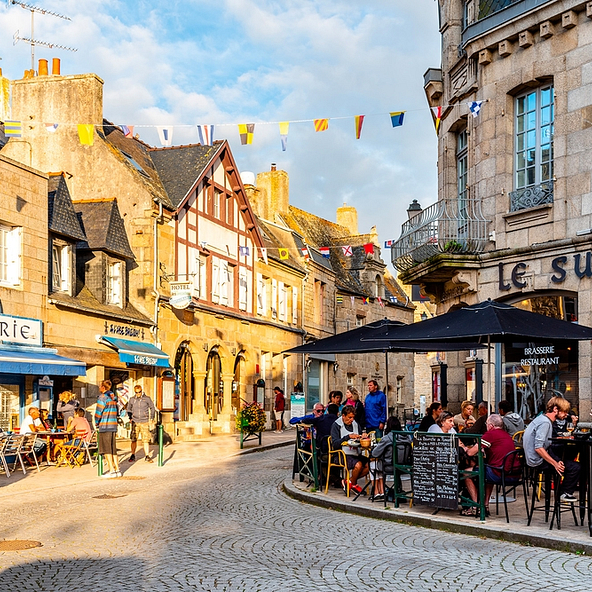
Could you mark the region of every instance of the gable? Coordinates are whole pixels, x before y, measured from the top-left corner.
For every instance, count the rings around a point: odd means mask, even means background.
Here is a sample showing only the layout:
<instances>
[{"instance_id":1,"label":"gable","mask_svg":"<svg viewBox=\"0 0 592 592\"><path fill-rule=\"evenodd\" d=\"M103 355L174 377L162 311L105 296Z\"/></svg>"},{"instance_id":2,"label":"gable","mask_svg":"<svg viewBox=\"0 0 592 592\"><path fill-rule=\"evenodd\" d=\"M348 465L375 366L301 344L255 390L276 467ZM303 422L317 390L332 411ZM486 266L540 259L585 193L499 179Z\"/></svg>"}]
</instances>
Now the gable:
<instances>
[{"instance_id":1,"label":"gable","mask_svg":"<svg viewBox=\"0 0 592 592\"><path fill-rule=\"evenodd\" d=\"M74 239L78 241L84 241L86 237L79 220L74 209L68 188L63 174L50 176L48 190L48 224L49 230L68 238Z\"/></svg>"}]
</instances>

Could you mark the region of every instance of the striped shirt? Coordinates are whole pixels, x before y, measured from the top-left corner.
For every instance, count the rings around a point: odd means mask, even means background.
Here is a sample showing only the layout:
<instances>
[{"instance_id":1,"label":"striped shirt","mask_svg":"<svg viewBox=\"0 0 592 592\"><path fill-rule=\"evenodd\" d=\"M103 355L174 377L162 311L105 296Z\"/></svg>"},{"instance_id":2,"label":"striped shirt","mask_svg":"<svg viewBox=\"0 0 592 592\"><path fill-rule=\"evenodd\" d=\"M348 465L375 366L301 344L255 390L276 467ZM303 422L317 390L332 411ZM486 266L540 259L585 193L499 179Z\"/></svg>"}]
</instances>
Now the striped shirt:
<instances>
[{"instance_id":1,"label":"striped shirt","mask_svg":"<svg viewBox=\"0 0 592 592\"><path fill-rule=\"evenodd\" d=\"M95 423L99 432L117 432L118 423L117 425L118 409L115 395L111 391L107 391L100 395L97 401L94 418Z\"/></svg>"}]
</instances>

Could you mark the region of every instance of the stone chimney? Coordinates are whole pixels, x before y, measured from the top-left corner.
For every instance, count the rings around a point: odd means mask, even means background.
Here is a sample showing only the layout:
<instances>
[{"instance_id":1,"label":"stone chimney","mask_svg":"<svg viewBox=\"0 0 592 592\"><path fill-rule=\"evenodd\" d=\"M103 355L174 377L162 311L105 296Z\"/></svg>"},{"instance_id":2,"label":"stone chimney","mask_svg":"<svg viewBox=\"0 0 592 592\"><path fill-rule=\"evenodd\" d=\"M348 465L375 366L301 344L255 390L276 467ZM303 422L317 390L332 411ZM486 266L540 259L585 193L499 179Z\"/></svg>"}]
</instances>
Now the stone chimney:
<instances>
[{"instance_id":1,"label":"stone chimney","mask_svg":"<svg viewBox=\"0 0 592 592\"><path fill-rule=\"evenodd\" d=\"M359 234L358 227L358 222L357 211L355 207L348 206L345 202L342 207L337 208L337 224L338 224L347 228L352 236Z\"/></svg>"},{"instance_id":2,"label":"stone chimney","mask_svg":"<svg viewBox=\"0 0 592 592\"><path fill-rule=\"evenodd\" d=\"M289 177L286 171L277 170L275 163L272 163L270 172L259 173L256 180L257 188L249 198L253 200L251 204L259 216L264 219L271 221L275 221L277 216L288 212L289 202Z\"/></svg>"}]
</instances>

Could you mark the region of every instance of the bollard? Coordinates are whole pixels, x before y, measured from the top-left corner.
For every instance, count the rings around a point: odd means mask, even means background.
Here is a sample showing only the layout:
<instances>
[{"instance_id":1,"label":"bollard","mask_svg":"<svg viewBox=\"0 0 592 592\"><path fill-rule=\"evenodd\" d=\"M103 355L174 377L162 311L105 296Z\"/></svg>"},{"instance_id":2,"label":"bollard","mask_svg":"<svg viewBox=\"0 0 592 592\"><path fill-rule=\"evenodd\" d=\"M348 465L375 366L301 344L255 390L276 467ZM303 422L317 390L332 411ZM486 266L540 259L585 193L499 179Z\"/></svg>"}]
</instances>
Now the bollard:
<instances>
[{"instance_id":1,"label":"bollard","mask_svg":"<svg viewBox=\"0 0 592 592\"><path fill-rule=\"evenodd\" d=\"M98 456L97 454L98 463L97 461L98 472L98 476L101 477L103 473L103 457L100 453Z\"/></svg>"},{"instance_id":2,"label":"bollard","mask_svg":"<svg viewBox=\"0 0 592 592\"><path fill-rule=\"evenodd\" d=\"M158 466L161 467L163 466L163 425L159 423L158 430Z\"/></svg>"}]
</instances>

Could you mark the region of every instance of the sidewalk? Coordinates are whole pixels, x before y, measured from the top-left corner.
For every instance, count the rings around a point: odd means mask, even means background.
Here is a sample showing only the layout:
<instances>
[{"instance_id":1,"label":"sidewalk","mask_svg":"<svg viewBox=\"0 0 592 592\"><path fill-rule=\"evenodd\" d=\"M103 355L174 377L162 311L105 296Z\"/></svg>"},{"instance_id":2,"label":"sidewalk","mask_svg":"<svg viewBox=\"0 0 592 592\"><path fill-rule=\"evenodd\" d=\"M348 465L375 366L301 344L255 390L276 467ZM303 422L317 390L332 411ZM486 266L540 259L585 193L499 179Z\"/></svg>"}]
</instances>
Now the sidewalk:
<instances>
[{"instance_id":1,"label":"sidewalk","mask_svg":"<svg viewBox=\"0 0 592 592\"><path fill-rule=\"evenodd\" d=\"M388 502L386 510L383 502L371 502L367 497L361 496L354 502L353 497L347 498L343 491L330 487L326 495L322 486L319 492L311 492L306 483L287 479L283 485L284 491L291 497L303 502L343 512L347 512L383 520L395 521L412 525L477 536L568 552L592 555L592 536L590 538L586 519L583 526L575 526L571 512L563 512L561 518L561 531L554 525L553 530L549 530L549 523L544 523L544 512L535 512L531 526L527 526L526 510L521 491L515 501L508 504L510 523L506 522L502 500L500 500L499 515L495 516L495 502L490 502L491 517L482 522L478 518L461 516L458 511L440 510L436 515L434 507L401 505L397 510L392 502Z\"/></svg>"}]
</instances>

